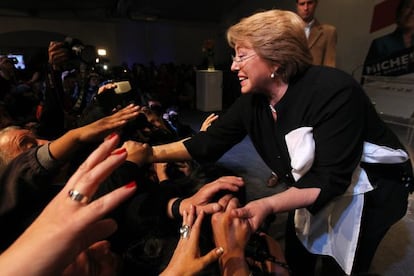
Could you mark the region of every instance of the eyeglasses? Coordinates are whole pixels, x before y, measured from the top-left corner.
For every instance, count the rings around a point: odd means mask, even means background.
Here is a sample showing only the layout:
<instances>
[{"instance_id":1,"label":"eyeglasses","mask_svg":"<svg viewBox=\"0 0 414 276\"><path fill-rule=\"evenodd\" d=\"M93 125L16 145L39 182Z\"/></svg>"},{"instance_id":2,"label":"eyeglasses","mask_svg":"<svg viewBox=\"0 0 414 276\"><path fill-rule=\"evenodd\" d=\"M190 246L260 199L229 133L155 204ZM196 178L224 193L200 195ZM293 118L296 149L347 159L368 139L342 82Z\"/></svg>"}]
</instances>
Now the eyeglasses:
<instances>
[{"instance_id":1,"label":"eyeglasses","mask_svg":"<svg viewBox=\"0 0 414 276\"><path fill-rule=\"evenodd\" d=\"M256 56L257 54L255 53L247 56L237 57L236 57L232 55L231 57L233 62L237 63L241 63L247 60L252 57Z\"/></svg>"}]
</instances>

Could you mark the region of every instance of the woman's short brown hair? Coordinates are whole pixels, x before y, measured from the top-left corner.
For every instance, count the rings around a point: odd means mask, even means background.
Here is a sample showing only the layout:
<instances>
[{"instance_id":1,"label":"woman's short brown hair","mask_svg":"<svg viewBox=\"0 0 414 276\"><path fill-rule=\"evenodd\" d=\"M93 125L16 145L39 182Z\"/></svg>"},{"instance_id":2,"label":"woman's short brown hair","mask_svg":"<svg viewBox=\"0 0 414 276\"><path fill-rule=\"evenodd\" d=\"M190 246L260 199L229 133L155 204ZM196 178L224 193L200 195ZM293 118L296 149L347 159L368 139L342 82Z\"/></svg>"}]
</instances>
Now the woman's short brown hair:
<instances>
[{"instance_id":1,"label":"woman's short brown hair","mask_svg":"<svg viewBox=\"0 0 414 276\"><path fill-rule=\"evenodd\" d=\"M288 82L293 77L304 70L312 64L312 57L307 42L304 30L305 24L301 18L295 13L288 11L274 9L272 10L258 12L248 17L244 18L238 23L230 27L227 32L227 40L232 49L237 44L254 49L257 54L271 64L279 65L279 68L277 72L284 82Z\"/></svg>"}]
</instances>

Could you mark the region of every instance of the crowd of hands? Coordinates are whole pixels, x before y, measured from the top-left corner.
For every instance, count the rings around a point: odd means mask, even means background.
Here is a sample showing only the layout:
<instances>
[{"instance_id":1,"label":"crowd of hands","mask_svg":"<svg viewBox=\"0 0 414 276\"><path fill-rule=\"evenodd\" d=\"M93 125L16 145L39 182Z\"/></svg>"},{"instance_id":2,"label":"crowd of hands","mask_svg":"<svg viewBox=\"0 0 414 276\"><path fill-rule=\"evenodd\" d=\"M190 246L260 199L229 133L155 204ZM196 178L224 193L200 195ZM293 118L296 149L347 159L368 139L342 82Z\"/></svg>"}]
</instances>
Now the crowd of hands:
<instances>
[{"instance_id":1,"label":"crowd of hands","mask_svg":"<svg viewBox=\"0 0 414 276\"><path fill-rule=\"evenodd\" d=\"M148 144L132 141L123 142L121 146L118 132L126 123L137 115L140 107L133 105L129 105L110 116L103 118L83 127L71 131L72 139L80 143L99 140L103 141L78 168L62 189L37 218L9 248L0 255L0 265L3 275L74 275L82 261L84 255L99 248L104 250L106 255L111 254L109 242L105 240L118 229L115 220L105 217L108 213L134 194L137 189L137 183L132 182L90 202L80 202L72 200L68 195L70 190L75 189L92 198L102 181L126 160L139 164L148 162L152 149ZM191 226L190 237L180 239L168 266L161 275L195 275L208 265L218 260L224 275L250 275L250 270L244 254L246 245L251 234L255 231L246 219L235 216L232 211L240 206L238 199L230 194L224 196L216 202L210 202L219 190L238 191L244 184L243 178L234 176L225 176L203 186L197 193L181 202L179 210L183 218L183 224ZM202 222L206 214L210 214L216 248L201 257L198 242ZM217 116L211 114L203 124L201 130L205 130ZM269 262L269 271L273 271L281 268ZM275 241L274 252L280 257L280 249ZM51 150L55 150L51 142Z\"/></svg>"},{"instance_id":2,"label":"crowd of hands","mask_svg":"<svg viewBox=\"0 0 414 276\"><path fill-rule=\"evenodd\" d=\"M139 184L133 181L98 198L83 202L75 201L68 194L73 190L80 191L92 199L103 181L125 161L130 161L140 166L147 163L151 163L152 149L150 145L130 140L121 142L120 134L124 126L141 112L142 107L131 104L116 111L111 115L100 119L87 125L71 130L61 137L50 143L50 149L58 159L68 159L66 152L76 150L75 145L100 142L100 144L85 160L71 176L61 190L45 208L42 212L14 243L0 255L0 267L3 275L92 275L92 268L84 266L86 258L94 257L107 267L107 272L101 271L95 275L117 275L122 266L119 262L119 258L112 252L107 238L117 231L117 223L107 215L133 195L139 188ZM231 194L226 194L216 201L211 201L217 193L223 190L235 193L246 184L240 176L223 176L199 189L195 194L181 201L179 212L182 217L182 225L190 226L190 236L180 239L169 263L161 275L195 275L214 262L218 262L222 275L250 275L254 260L248 260L245 255L245 248L251 236L259 227L257 221L263 221L263 218L257 218L253 221L239 215L240 201ZM215 248L204 255L200 254L199 240L202 223L208 215L211 220ZM271 254L278 259L284 261L283 254L279 244L265 233L260 233L267 242ZM270 261L256 265L265 265L267 271L279 275L288 275L285 269ZM215 114L210 114L202 124L200 131L205 131L219 117ZM53 55L53 50L56 44L50 44L49 57L53 56L54 60L66 59L58 53ZM114 88L114 84L110 83L101 87L98 94ZM166 165L162 163L154 163L155 170L159 171ZM171 217L169 202L167 213Z\"/></svg>"}]
</instances>

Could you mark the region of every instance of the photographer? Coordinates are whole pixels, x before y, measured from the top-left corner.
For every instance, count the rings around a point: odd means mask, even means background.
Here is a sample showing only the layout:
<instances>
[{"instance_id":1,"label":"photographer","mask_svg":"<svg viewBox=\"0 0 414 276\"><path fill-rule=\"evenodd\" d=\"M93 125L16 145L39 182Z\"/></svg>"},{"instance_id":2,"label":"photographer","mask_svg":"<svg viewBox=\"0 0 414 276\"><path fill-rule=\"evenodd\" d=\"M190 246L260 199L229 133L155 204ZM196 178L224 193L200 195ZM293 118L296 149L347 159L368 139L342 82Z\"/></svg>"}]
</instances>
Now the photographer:
<instances>
[{"instance_id":1,"label":"photographer","mask_svg":"<svg viewBox=\"0 0 414 276\"><path fill-rule=\"evenodd\" d=\"M0 102L3 102L7 95L13 92L13 91L16 87L17 84L16 79L16 70L14 66L15 62L11 59L6 56L0 56Z\"/></svg>"},{"instance_id":2,"label":"photographer","mask_svg":"<svg viewBox=\"0 0 414 276\"><path fill-rule=\"evenodd\" d=\"M60 136L68 130L77 126L77 120L82 111L85 88L84 82L86 81L87 73L88 68L92 65L95 59L95 52L94 47L82 44L78 39L67 38L62 42L58 42L54 41L50 42L48 49L48 65L46 71L46 86L44 98L41 107L41 113L38 115L39 125L37 129L37 134L47 139L54 139ZM78 90L76 95L72 93L65 93L62 76L68 76L70 73L77 74ZM71 99L73 95L76 97Z\"/></svg>"}]
</instances>

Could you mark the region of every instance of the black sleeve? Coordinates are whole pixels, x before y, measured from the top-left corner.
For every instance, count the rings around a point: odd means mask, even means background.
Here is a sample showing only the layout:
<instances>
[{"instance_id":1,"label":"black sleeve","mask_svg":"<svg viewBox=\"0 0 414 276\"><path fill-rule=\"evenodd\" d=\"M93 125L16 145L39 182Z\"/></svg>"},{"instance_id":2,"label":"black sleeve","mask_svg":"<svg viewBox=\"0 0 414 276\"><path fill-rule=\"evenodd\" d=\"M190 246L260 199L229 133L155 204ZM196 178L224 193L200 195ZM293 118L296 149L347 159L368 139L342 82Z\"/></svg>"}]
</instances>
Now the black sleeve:
<instances>
[{"instance_id":1,"label":"black sleeve","mask_svg":"<svg viewBox=\"0 0 414 276\"><path fill-rule=\"evenodd\" d=\"M244 120L243 113L248 112L245 108L249 106L245 104L247 99L249 98L241 97L222 115L205 131L198 133L191 138L185 141L184 144L193 159L201 163L214 162L218 160L225 153L245 138L247 134L246 127L246 121Z\"/></svg>"}]
</instances>

